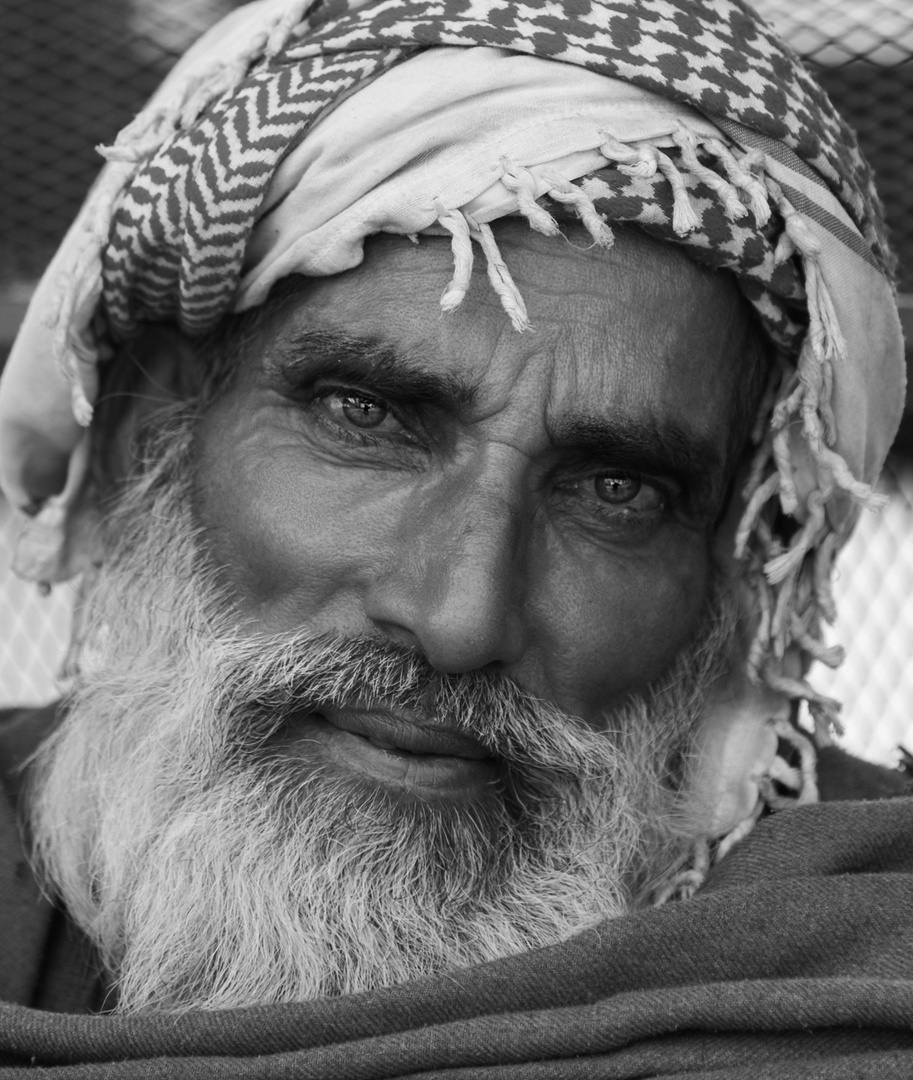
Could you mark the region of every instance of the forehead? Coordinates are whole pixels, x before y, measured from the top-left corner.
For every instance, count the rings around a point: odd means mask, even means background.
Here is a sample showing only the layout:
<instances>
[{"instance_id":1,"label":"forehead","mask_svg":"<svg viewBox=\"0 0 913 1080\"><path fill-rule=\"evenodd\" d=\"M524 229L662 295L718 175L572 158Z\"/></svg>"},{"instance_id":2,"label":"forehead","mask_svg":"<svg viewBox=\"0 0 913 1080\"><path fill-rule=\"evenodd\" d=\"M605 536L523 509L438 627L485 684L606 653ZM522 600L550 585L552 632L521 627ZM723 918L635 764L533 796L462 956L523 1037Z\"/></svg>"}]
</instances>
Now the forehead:
<instances>
[{"instance_id":1,"label":"forehead","mask_svg":"<svg viewBox=\"0 0 913 1080\"><path fill-rule=\"evenodd\" d=\"M584 230L571 227L565 237L542 237L521 220L505 220L494 225L500 250L528 309L533 330L522 334L513 329L487 276L484 256L477 248L472 284L461 306L443 315L438 303L454 272L450 243L444 238L422 237L417 245L401 237L378 236L367 242L364 263L343 275L322 279L297 279L285 286L281 303L269 307L262 325L261 351L268 353L285 342L305 339L309 329L326 330L385 346L405 363L458 381L470 391L479 417L513 414L518 425L529 424L531 410L552 426L569 414L679 428L724 449L735 394L753 326L732 277L702 268L676 247L653 240L637 230L620 230L613 249L595 248Z\"/></svg>"}]
</instances>

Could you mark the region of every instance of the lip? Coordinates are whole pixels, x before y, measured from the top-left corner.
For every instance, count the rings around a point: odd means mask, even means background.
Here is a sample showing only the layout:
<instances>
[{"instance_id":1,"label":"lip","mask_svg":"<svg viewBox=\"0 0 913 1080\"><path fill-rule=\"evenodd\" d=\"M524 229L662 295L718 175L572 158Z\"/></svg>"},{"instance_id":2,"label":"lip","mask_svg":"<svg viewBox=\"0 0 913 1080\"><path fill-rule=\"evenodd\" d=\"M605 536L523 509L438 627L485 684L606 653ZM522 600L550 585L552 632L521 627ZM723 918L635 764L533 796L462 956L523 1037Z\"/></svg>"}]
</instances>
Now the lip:
<instances>
[{"instance_id":1,"label":"lip","mask_svg":"<svg viewBox=\"0 0 913 1080\"><path fill-rule=\"evenodd\" d=\"M447 727L424 724L386 710L351 708L325 708L319 712L329 723L343 731L358 735L384 748L407 752L414 755L455 757L476 761L492 758L490 751L479 742L466 734Z\"/></svg>"},{"instance_id":2,"label":"lip","mask_svg":"<svg viewBox=\"0 0 913 1080\"><path fill-rule=\"evenodd\" d=\"M285 745L286 752L310 761L321 761L338 773L358 776L404 795L413 794L425 799L476 800L490 797L500 774L499 763L481 743L464 733L449 727L428 724L406 714L379 707L338 707L322 706L301 717Z\"/></svg>"}]
</instances>

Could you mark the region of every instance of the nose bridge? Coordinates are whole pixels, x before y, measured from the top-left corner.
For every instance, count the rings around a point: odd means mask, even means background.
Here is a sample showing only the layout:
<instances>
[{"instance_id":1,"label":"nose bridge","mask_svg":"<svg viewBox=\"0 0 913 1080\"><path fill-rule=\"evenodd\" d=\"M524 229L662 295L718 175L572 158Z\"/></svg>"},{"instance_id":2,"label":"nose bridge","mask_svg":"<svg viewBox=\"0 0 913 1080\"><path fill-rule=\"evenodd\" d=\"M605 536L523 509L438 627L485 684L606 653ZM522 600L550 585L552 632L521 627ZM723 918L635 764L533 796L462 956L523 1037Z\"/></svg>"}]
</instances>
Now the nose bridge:
<instances>
[{"instance_id":1,"label":"nose bridge","mask_svg":"<svg viewBox=\"0 0 913 1080\"><path fill-rule=\"evenodd\" d=\"M509 449L479 454L470 462L441 476L421 498L421 504L403 529L399 551L395 554L395 570L386 583L386 606L392 622L405 629L433 666L451 672L473 670L491 663L511 663L522 654L525 638L522 615L524 572L525 463L517 452Z\"/></svg>"},{"instance_id":2,"label":"nose bridge","mask_svg":"<svg viewBox=\"0 0 913 1080\"><path fill-rule=\"evenodd\" d=\"M492 464L476 474L460 478L456 490L442 493L444 499L437 516L442 532L437 546L439 565L436 569L440 579L449 583L452 591L479 604L505 606L510 595L516 593L520 583L515 579L520 552L522 493L511 482L512 478Z\"/></svg>"}]
</instances>

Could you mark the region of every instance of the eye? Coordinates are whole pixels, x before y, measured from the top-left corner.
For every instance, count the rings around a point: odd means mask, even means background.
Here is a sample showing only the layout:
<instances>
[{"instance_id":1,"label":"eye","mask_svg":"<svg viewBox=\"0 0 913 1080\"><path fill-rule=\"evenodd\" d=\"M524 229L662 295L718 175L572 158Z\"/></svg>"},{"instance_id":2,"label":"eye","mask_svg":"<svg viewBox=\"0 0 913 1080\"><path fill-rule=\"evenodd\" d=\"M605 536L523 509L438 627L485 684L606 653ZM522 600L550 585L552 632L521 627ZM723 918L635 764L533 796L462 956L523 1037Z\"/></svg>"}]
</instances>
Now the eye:
<instances>
[{"instance_id":1,"label":"eye","mask_svg":"<svg viewBox=\"0 0 913 1080\"><path fill-rule=\"evenodd\" d=\"M397 436L403 434L405 429L393 410L383 399L359 390L337 387L319 391L315 402L339 429L364 433L366 437L370 434Z\"/></svg>"},{"instance_id":2,"label":"eye","mask_svg":"<svg viewBox=\"0 0 913 1080\"><path fill-rule=\"evenodd\" d=\"M661 509L666 505L664 495L659 489L636 478L618 472L604 472L589 478L593 493L602 502L614 507L624 508L636 512L644 513Z\"/></svg>"},{"instance_id":3,"label":"eye","mask_svg":"<svg viewBox=\"0 0 913 1080\"><path fill-rule=\"evenodd\" d=\"M339 412L341 418L356 427L363 429L371 429L379 427L390 415L390 410L382 401L358 393L348 392L332 395L327 401L328 407Z\"/></svg>"}]
</instances>

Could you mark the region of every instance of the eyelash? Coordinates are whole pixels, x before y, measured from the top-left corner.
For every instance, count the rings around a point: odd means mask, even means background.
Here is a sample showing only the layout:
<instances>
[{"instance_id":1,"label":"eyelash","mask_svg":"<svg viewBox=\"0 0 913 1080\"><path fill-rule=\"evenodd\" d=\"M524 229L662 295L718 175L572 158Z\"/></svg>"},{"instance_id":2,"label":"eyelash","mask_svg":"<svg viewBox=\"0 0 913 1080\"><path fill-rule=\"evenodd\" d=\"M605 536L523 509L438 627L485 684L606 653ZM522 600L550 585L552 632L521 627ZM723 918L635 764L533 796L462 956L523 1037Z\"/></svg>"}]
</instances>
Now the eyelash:
<instances>
[{"instance_id":1,"label":"eyelash","mask_svg":"<svg viewBox=\"0 0 913 1080\"><path fill-rule=\"evenodd\" d=\"M383 438L373 435L368 431L347 427L336 422L325 413L321 412L319 406L333 397L342 397L346 395L360 396L374 400L387 409L392 417L405 428L402 438L406 439L409 427L399 411L378 395L351 386L330 386L313 390L307 397L306 404L308 413L314 422L350 446L365 448L375 448L386 445L397 445L394 436Z\"/></svg>"},{"instance_id":2,"label":"eyelash","mask_svg":"<svg viewBox=\"0 0 913 1080\"><path fill-rule=\"evenodd\" d=\"M653 510L637 511L623 505L615 507L601 503L595 499L579 499L588 504L586 512L591 516L612 527L633 532L650 533L669 517L674 507L675 495L669 486L657 480L623 469L605 468L577 475L563 490L568 494L601 476L614 474L640 483L656 490L661 498L661 504Z\"/></svg>"}]
</instances>

